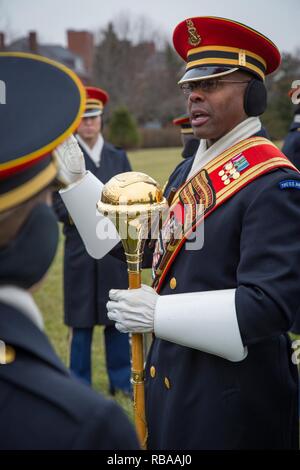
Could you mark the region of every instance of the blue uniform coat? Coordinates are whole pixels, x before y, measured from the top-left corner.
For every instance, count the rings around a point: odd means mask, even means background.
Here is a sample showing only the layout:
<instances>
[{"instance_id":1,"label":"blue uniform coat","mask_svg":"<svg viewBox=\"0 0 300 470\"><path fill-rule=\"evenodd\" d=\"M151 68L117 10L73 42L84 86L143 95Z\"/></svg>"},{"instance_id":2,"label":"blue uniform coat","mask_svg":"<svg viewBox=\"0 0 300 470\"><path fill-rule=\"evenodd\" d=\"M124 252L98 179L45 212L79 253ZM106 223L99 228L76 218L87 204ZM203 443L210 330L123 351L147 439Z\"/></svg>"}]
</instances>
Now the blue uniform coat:
<instances>
[{"instance_id":1,"label":"blue uniform coat","mask_svg":"<svg viewBox=\"0 0 300 470\"><path fill-rule=\"evenodd\" d=\"M285 179L300 179L297 173L289 169L278 169L256 179L213 212L204 222L204 248L196 251L181 249L167 275L160 293L164 295L224 289L236 289L236 307L238 322L243 343L248 347L248 355L245 360L235 363L210 354L155 338L148 357L146 372L146 411L149 435L148 444L150 449L237 449L298 448L297 368L291 361L292 352L287 334L299 306L300 260L300 191L296 189L279 189L279 182ZM166 192L167 196L171 187L179 187L185 181L193 162L192 158L182 161L170 177ZM177 283L176 288L171 290L170 281L175 276Z\"/></svg>"}]
</instances>

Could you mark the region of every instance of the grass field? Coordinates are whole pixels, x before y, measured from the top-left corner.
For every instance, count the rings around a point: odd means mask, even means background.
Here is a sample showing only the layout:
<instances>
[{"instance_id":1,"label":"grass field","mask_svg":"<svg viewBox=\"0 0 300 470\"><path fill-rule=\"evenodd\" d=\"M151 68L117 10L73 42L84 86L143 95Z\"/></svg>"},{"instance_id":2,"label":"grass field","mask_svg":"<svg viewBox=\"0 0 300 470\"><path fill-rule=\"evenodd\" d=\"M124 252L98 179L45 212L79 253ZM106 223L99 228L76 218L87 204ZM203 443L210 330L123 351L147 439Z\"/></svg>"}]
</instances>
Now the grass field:
<instances>
[{"instance_id":1,"label":"grass field","mask_svg":"<svg viewBox=\"0 0 300 470\"><path fill-rule=\"evenodd\" d=\"M44 317L46 331L53 345L63 362L68 366L69 346L69 330L63 323L63 301L62 278L63 246L63 237L61 237L58 251L56 257L45 282L39 291L35 295L36 300ZM129 157L133 170L137 171L141 171L151 176L155 179L163 186L174 167L181 161L181 148L171 148L169 149L154 149L129 152ZM100 326L95 328L94 332L93 349L93 388L106 394L108 387L105 365L105 358L104 354L102 329ZM120 395L115 398L125 410L131 418L132 416L132 409L131 402L127 399ZM145 282L149 282L150 277L149 272L145 272L143 276Z\"/></svg>"}]
</instances>

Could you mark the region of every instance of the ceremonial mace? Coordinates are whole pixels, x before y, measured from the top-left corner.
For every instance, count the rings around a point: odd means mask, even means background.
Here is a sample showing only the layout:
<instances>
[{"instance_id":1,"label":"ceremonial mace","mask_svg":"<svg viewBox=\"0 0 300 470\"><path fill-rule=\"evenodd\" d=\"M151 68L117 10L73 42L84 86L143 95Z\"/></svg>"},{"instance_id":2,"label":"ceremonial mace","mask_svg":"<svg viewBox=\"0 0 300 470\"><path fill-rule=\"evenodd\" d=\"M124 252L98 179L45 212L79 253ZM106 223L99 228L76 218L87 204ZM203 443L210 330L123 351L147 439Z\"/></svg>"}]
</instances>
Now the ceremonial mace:
<instances>
[{"instance_id":1,"label":"ceremonial mace","mask_svg":"<svg viewBox=\"0 0 300 470\"><path fill-rule=\"evenodd\" d=\"M121 239L125 253L128 269L129 289L138 289L141 285L141 277L142 261L145 243L152 225L157 226L157 221L167 207L167 203L157 182L145 174L137 172L128 172L114 176L104 185L101 196L101 200L97 203L97 208L100 213L108 217L116 227ZM142 448L146 448L147 432L145 413L144 382L144 360L143 335L134 333L132 337L132 379L134 398L134 416L136 429Z\"/></svg>"}]
</instances>

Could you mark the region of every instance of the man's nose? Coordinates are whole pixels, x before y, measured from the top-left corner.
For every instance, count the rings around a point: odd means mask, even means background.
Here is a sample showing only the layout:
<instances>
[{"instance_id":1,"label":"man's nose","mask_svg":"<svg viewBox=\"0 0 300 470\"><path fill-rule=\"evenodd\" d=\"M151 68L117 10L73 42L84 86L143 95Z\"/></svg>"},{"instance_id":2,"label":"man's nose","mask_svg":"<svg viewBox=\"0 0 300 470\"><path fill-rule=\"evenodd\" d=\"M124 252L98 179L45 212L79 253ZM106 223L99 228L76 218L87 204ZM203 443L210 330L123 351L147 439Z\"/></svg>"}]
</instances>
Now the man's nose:
<instances>
[{"instance_id":1,"label":"man's nose","mask_svg":"<svg viewBox=\"0 0 300 470\"><path fill-rule=\"evenodd\" d=\"M192 106L190 105L197 102L202 102L205 100L205 96L203 92L200 90L196 90L198 91L192 91L189 96L188 99L188 106Z\"/></svg>"}]
</instances>

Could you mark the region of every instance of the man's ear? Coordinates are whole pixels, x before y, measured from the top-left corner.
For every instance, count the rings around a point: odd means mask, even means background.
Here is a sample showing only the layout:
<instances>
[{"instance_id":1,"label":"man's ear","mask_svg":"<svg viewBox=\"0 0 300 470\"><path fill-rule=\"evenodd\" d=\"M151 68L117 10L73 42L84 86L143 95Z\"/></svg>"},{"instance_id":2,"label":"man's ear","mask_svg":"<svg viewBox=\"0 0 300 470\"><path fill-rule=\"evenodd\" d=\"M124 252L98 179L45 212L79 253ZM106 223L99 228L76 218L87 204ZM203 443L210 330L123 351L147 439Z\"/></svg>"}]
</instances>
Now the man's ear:
<instances>
[{"instance_id":1,"label":"man's ear","mask_svg":"<svg viewBox=\"0 0 300 470\"><path fill-rule=\"evenodd\" d=\"M264 113L267 105L267 93L265 85L262 81L255 78L252 78L248 84L245 91L244 100L244 109L246 113L249 117L254 116L258 116Z\"/></svg>"}]
</instances>

